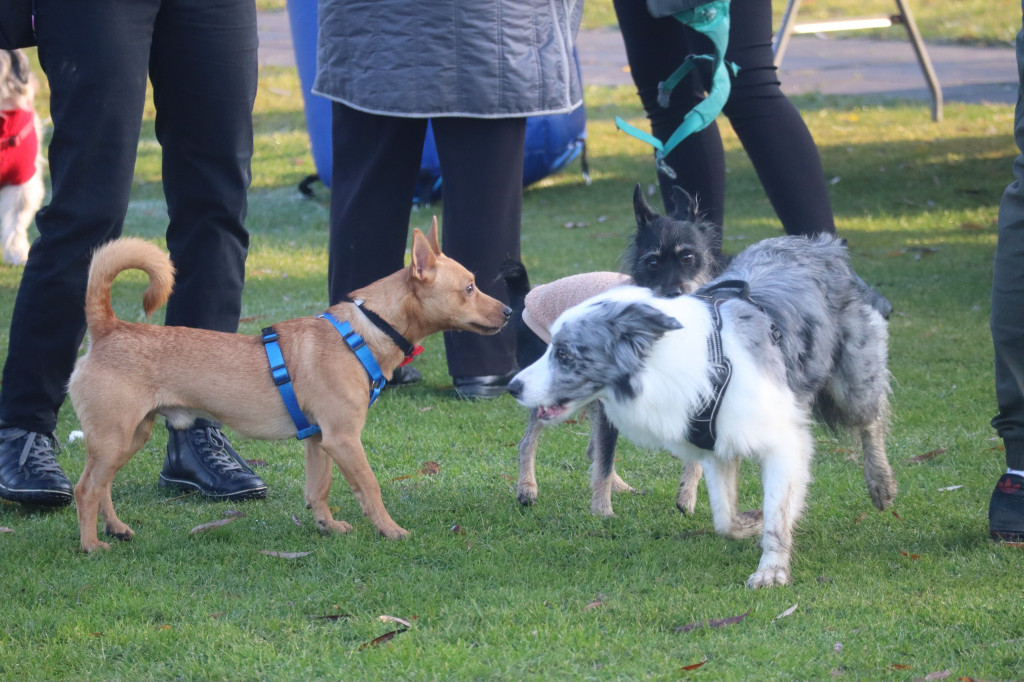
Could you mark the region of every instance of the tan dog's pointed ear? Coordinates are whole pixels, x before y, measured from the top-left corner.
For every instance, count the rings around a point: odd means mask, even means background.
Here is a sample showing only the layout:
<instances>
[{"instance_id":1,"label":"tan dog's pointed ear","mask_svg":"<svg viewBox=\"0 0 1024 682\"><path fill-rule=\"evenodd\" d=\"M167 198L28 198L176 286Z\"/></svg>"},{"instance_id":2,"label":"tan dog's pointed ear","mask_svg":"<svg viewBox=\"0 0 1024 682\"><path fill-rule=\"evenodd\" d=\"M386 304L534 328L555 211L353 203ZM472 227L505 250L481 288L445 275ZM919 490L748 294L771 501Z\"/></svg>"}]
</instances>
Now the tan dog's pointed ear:
<instances>
[{"instance_id":1,"label":"tan dog's pointed ear","mask_svg":"<svg viewBox=\"0 0 1024 682\"><path fill-rule=\"evenodd\" d=\"M411 270L413 277L425 281L432 277L436 270L436 258L435 254L436 236L436 218L435 224L431 231L434 243L417 228L414 228L412 249Z\"/></svg>"},{"instance_id":2,"label":"tan dog's pointed ear","mask_svg":"<svg viewBox=\"0 0 1024 682\"><path fill-rule=\"evenodd\" d=\"M432 251L437 255L441 255L441 250L438 239L438 222L435 214L432 219L432 224L427 236Z\"/></svg>"}]
</instances>

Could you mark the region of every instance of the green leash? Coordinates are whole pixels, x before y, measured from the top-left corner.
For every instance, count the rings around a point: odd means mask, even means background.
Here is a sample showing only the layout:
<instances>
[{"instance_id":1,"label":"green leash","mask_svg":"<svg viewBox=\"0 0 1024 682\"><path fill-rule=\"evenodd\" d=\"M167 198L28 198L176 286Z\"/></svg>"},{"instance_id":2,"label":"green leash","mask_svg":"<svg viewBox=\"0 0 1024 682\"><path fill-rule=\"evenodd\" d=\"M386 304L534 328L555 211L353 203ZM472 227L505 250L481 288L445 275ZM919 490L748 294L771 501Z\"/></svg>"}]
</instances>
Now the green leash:
<instances>
[{"instance_id":1,"label":"green leash","mask_svg":"<svg viewBox=\"0 0 1024 682\"><path fill-rule=\"evenodd\" d=\"M712 85L706 97L686 114L682 123L668 140L663 143L652 135L639 129L616 116L615 121L617 128L655 148L657 169L672 179L676 179L676 173L665 161L666 156L686 137L705 128L715 120L727 101L731 91L730 72L734 75L738 73L738 66L723 59L728 44L730 0L712 0L693 8L672 13L669 7L673 4L672 0L661 2L657 0L648 0L648 8L654 16L672 16L680 22L709 37L714 47L715 55L691 55L664 81L659 84L658 104L668 109L671 92L696 65L698 60L712 61Z\"/></svg>"}]
</instances>

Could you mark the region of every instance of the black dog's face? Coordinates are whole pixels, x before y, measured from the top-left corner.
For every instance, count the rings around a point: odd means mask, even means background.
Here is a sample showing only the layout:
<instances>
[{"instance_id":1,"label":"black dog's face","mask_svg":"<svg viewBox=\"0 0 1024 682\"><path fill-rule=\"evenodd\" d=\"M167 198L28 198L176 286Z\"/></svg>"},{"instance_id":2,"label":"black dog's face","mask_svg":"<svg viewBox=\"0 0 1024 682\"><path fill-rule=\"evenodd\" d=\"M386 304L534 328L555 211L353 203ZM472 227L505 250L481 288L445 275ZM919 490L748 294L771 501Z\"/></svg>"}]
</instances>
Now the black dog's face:
<instances>
[{"instance_id":1,"label":"black dog's face","mask_svg":"<svg viewBox=\"0 0 1024 682\"><path fill-rule=\"evenodd\" d=\"M660 216L647 204L638 183L634 192L634 208L638 230L623 257L623 271L631 275L636 285L652 289L658 296L673 297L692 292L718 275L721 270L721 251L722 237L721 228L703 220L698 216L696 204L685 191L677 187L673 188L674 209L672 216Z\"/></svg>"}]
</instances>

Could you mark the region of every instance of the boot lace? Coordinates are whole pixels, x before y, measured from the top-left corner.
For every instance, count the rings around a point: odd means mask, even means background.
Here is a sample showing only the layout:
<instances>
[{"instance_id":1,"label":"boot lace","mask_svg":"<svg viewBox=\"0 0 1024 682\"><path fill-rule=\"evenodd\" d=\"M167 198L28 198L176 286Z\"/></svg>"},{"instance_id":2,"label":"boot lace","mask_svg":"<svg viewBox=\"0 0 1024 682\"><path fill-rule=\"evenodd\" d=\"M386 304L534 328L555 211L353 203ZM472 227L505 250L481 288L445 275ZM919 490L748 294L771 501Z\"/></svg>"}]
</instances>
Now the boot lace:
<instances>
[{"instance_id":1,"label":"boot lace","mask_svg":"<svg viewBox=\"0 0 1024 682\"><path fill-rule=\"evenodd\" d=\"M227 449L229 442L220 429L212 426L192 427L193 441L208 464L222 474L230 472L244 472L245 470Z\"/></svg>"},{"instance_id":2,"label":"boot lace","mask_svg":"<svg viewBox=\"0 0 1024 682\"><path fill-rule=\"evenodd\" d=\"M19 467L26 469L36 476L54 474L64 475L56 459L56 454L61 446L54 435L28 431L14 428L7 430L7 434L3 436L0 442L6 442L26 437L26 441L19 457Z\"/></svg>"}]
</instances>

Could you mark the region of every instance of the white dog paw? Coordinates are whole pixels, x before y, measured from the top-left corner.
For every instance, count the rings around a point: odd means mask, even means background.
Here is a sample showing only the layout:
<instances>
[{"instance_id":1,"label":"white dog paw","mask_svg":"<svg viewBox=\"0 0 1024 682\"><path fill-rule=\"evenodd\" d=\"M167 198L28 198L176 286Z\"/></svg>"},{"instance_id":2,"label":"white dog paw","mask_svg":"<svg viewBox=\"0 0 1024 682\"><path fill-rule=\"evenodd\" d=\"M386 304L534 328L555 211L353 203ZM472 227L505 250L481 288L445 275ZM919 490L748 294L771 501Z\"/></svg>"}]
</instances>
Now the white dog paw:
<instances>
[{"instance_id":1,"label":"white dog paw","mask_svg":"<svg viewBox=\"0 0 1024 682\"><path fill-rule=\"evenodd\" d=\"M756 589L788 584L790 579L789 571L788 567L776 566L769 566L759 569L749 577L746 583L747 588Z\"/></svg>"}]
</instances>

